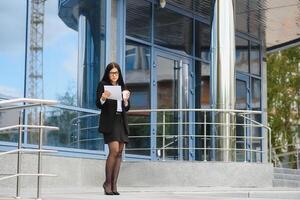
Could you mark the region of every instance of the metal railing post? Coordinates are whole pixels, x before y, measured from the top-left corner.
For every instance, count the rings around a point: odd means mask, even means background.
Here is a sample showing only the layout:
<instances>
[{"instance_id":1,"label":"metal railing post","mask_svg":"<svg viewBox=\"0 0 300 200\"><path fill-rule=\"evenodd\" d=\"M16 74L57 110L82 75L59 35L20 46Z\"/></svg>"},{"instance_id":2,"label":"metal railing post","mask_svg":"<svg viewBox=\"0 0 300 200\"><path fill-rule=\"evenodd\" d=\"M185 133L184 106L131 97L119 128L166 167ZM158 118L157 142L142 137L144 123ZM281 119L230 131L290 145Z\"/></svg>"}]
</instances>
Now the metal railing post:
<instances>
[{"instance_id":1,"label":"metal railing post","mask_svg":"<svg viewBox=\"0 0 300 200\"><path fill-rule=\"evenodd\" d=\"M42 172L42 152L40 151L38 153L38 174L41 174ZM37 199L40 199L41 185L41 177L42 176L38 175L37 180ZM42 149L43 141L43 130L44 129L40 128L39 133L39 141L38 139L39 144L38 146L39 150L43 150ZM42 126L43 126L43 107L41 104L41 109L39 115L39 125Z\"/></svg>"},{"instance_id":2,"label":"metal railing post","mask_svg":"<svg viewBox=\"0 0 300 200\"><path fill-rule=\"evenodd\" d=\"M125 143L123 148L122 155L122 161L125 161L126 159L126 145Z\"/></svg>"},{"instance_id":3,"label":"metal railing post","mask_svg":"<svg viewBox=\"0 0 300 200\"><path fill-rule=\"evenodd\" d=\"M20 174L21 172L21 153L20 149L22 148L22 126L20 126L18 130L19 130L18 133L18 149L17 166L17 174ZM16 194L16 198L20 198L20 193L21 183L20 185L21 179L20 181L21 177L19 176L17 176ZM19 125L22 125L22 118L21 116L22 112L20 112L19 117Z\"/></svg>"},{"instance_id":4,"label":"metal railing post","mask_svg":"<svg viewBox=\"0 0 300 200\"><path fill-rule=\"evenodd\" d=\"M296 152L297 158L296 156L297 160L297 166L296 164L298 170L299 168L300 170L300 163L298 162L300 162L299 158L299 154L300 152L299 148L297 148Z\"/></svg>"},{"instance_id":5,"label":"metal railing post","mask_svg":"<svg viewBox=\"0 0 300 200\"><path fill-rule=\"evenodd\" d=\"M165 136L166 138L165 131L165 119L166 121L165 117L166 119L165 115L165 111L163 111L163 131L162 136L163 142L162 146L163 150L162 148L163 152L163 159L161 160L165 161Z\"/></svg>"},{"instance_id":6,"label":"metal railing post","mask_svg":"<svg viewBox=\"0 0 300 200\"><path fill-rule=\"evenodd\" d=\"M243 127L244 131L244 162L247 162L247 135L246 122L246 118L243 118L244 120L243 119L244 123Z\"/></svg>"},{"instance_id":7,"label":"metal railing post","mask_svg":"<svg viewBox=\"0 0 300 200\"><path fill-rule=\"evenodd\" d=\"M269 137L269 154L270 164L272 161L272 148L271 137L272 135L271 134L271 130L272 129L268 128L269 135L268 139Z\"/></svg>"},{"instance_id":8,"label":"metal railing post","mask_svg":"<svg viewBox=\"0 0 300 200\"><path fill-rule=\"evenodd\" d=\"M250 161L252 164L253 156L253 124L252 120L250 122L250 134L249 132L250 140ZM250 115L250 119L252 119L252 115L253 116L252 114L248 114Z\"/></svg>"},{"instance_id":9,"label":"metal railing post","mask_svg":"<svg viewBox=\"0 0 300 200\"><path fill-rule=\"evenodd\" d=\"M206 125L207 127L206 111L204 111L204 161L207 161L207 155L206 157L207 151L207 146L206 142L207 138Z\"/></svg>"}]
</instances>

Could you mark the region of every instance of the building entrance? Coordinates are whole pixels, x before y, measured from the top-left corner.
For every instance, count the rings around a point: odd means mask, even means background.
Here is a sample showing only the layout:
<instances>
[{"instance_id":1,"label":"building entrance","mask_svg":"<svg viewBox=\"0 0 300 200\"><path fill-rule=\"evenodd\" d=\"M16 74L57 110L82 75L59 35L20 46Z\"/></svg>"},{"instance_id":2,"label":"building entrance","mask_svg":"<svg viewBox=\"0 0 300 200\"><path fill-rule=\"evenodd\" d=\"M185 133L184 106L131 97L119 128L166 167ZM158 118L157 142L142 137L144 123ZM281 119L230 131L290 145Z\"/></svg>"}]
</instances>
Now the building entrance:
<instances>
[{"instance_id":1,"label":"building entrance","mask_svg":"<svg viewBox=\"0 0 300 200\"><path fill-rule=\"evenodd\" d=\"M189 149L190 145L189 138L189 130L190 128L187 123L189 120L189 113L180 109L190 108L190 75L189 71L191 68L191 60L185 58L180 56L171 54L156 50L154 54L154 64L153 68L154 72L153 83L153 91L156 96L156 100L153 106L154 109L179 109L169 111L153 113L155 115L153 120L157 122L156 130L157 140L158 156L162 157L165 159L176 159L182 160L189 159Z\"/></svg>"}]
</instances>

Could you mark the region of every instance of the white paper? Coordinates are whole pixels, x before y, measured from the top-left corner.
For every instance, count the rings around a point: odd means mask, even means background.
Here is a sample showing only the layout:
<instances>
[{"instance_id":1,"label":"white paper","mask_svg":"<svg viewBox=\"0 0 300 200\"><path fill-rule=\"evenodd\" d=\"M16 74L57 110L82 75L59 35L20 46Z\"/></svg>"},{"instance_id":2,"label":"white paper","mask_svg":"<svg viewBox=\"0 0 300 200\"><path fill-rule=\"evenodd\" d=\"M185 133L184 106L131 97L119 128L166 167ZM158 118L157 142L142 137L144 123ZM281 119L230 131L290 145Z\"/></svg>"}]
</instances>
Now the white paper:
<instances>
[{"instance_id":1,"label":"white paper","mask_svg":"<svg viewBox=\"0 0 300 200\"><path fill-rule=\"evenodd\" d=\"M118 100L122 100L121 86L117 86L105 85L104 88L104 90L106 90L110 92L112 94L107 98L109 99Z\"/></svg>"}]
</instances>

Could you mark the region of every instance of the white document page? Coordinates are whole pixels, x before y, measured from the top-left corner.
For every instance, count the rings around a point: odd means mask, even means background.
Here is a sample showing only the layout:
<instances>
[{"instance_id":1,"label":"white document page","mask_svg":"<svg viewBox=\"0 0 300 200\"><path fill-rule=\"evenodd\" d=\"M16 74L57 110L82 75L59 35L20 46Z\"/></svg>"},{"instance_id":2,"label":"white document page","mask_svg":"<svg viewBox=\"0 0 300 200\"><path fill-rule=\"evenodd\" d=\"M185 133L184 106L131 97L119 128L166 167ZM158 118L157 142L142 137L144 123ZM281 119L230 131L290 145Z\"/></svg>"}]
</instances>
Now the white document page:
<instances>
[{"instance_id":1,"label":"white document page","mask_svg":"<svg viewBox=\"0 0 300 200\"><path fill-rule=\"evenodd\" d=\"M117 86L105 85L104 88L104 90L106 90L110 92L112 94L107 98L109 99L118 100L122 100L121 86Z\"/></svg>"}]
</instances>

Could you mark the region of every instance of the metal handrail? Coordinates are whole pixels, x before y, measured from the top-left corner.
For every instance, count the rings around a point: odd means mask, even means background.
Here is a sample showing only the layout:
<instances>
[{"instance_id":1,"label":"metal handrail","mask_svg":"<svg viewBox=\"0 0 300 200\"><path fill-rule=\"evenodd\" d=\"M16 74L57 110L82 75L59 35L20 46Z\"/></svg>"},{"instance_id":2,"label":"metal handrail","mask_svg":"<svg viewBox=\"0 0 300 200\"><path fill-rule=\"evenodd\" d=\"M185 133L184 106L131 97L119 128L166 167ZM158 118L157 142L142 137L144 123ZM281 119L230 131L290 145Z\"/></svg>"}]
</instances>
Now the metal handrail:
<instances>
[{"instance_id":1,"label":"metal handrail","mask_svg":"<svg viewBox=\"0 0 300 200\"><path fill-rule=\"evenodd\" d=\"M206 135L206 127L209 125L222 125L233 126L254 127L265 128L268 132L267 136L269 139L269 144L270 152L268 156L270 158L267 160L271 161L271 149L272 147L270 142L271 140L271 129L268 127L246 116L246 115L250 115L261 114L264 112L260 111L244 110L240 110L230 109L231 110L223 109L146 109L144 110L130 110L128 115L138 113L143 113L162 112L163 114L162 118L162 122L154 122L134 123L128 124L131 126L137 126L144 125L148 126L153 125L162 125L162 132L160 135L156 135L157 138L162 137L163 141L162 142L163 146L159 148L154 147L148 148L141 148L144 150L156 149L161 150L167 149L164 141L165 137L170 137L173 136L165 133L165 125L175 125L180 123L182 125L204 125L204 135L193 135L193 137L204 138L204 142L206 145L206 139L213 138L222 138L222 136L214 135ZM166 122L164 117L166 112L176 112L176 111L180 112L184 111L189 112L203 112L204 116L204 121L200 122L189 121L181 122L183 121L177 122ZM226 123L207 122L206 116L209 112L214 113L212 112L221 113L228 113L231 115L238 115L244 118L244 119L248 119L250 123L243 123ZM239 138L250 139L251 141L256 140L263 139L265 136L259 137L248 136L229 136L232 138ZM258 152L267 153L260 150L256 150L252 149L244 148L246 149L236 148L232 148L232 150L244 151L251 152ZM128 136L131 138L149 138L153 136L149 135L145 136ZM206 162L206 150L211 149L223 149L221 148L207 148L205 144L204 153L204 159ZM179 137L188 137L192 135L186 135L179 134L181 135L173 135ZM185 149L202 149L200 148L196 148L190 147ZM132 148L127 148L127 150L137 150ZM170 146L170 142L166 145ZM178 147L172 149L179 149ZM252 146L252 141L250 145ZM180 149L183 149L181 146ZM252 156L249 158L252 159ZM163 157L164 159L164 152Z\"/></svg>"},{"instance_id":2,"label":"metal handrail","mask_svg":"<svg viewBox=\"0 0 300 200\"><path fill-rule=\"evenodd\" d=\"M18 128L19 132L18 145L18 149L10 151L5 152L0 154L1 156L12 153L18 153L17 164L17 173L13 175L2 177L1 176L0 181L15 177L17 177L16 192L16 198L20 198L20 181L19 176L38 176L37 183L37 199L41 198L40 197L40 176L57 176L52 174L45 174L41 173L41 164L42 160L41 159L42 153L47 152L53 152L55 151L44 150L42 149L43 135L43 129L55 130L59 130L59 127L47 126L43 126L43 110L44 106L48 106L52 105L57 104L57 101L51 100L36 99L24 98L17 98L19 99L4 100L0 101L0 106L7 106L0 108L0 112L6 111L14 109L21 109L25 111L28 108L34 107L38 106L41 107L39 114L39 125L25 125L21 124L21 115L19 115L19 125L15 125L3 127L0 128L0 132L1 131L9 130ZM34 174L30 174L20 173L21 167L21 152L38 152L38 173ZM30 128L39 129L38 149L22 149L22 128ZM17 103L23 103L23 105L10 106ZM32 105L28 105L29 102Z\"/></svg>"},{"instance_id":3,"label":"metal handrail","mask_svg":"<svg viewBox=\"0 0 300 200\"><path fill-rule=\"evenodd\" d=\"M202 125L206 126L213 125L220 125L239 126L257 128L265 128L268 132L267 136L271 142L270 136L271 138L271 129L263 124L260 123L246 116L249 115L253 115L262 114L262 111L245 110L227 109L144 109L142 110L130 110L128 113L129 117L131 114L150 113L157 112L161 112L165 114L168 112L200 112L204 113L204 118L209 112L222 113L228 113L233 116L237 115L247 119L249 123L228 123L230 124L212 122L208 122L205 119L204 122L184 121L179 122L175 121L174 122L170 121L166 122L165 118L161 119L164 121L160 122L132 123L129 124L129 126L139 126L143 125L148 126L155 125L153 126L159 125L163 125L163 131L162 135L156 135L157 138L171 137L173 135L166 134L165 131L166 131L164 127L167 125L177 124L179 123L182 125L191 125L189 124L198 125ZM72 123L82 119L95 116L100 113L90 112L88 114L77 117L72 120ZM246 136L229 136L232 138L243 139L255 140L259 140L264 138L264 136L260 137ZM206 139L213 138L222 138L222 136L212 135L207 135L206 133L203 135L194 135L194 137L199 138L204 138L206 144ZM151 134L146 136L128 136L131 138L152 138ZM85 130L89 130L97 127L92 127L86 126L88 127L82 127L76 130L77 131ZM247 149L244 151L253 152L262 152L262 151L251 149ZM166 149L166 145L163 140L163 147L157 149ZM178 137L186 137L191 135L182 135L182 134ZM241 151L243 149L237 148L235 150ZM271 161L271 152L268 157ZM127 148L127 150L134 150L131 148ZM270 150L273 147L269 144ZM72 143L82 141L78 140ZM204 128L204 132L206 132L206 128ZM94 139L88 139L89 141ZM167 145L170 146L169 142ZM204 150L209 149L208 147ZM154 147L151 148L154 149Z\"/></svg>"},{"instance_id":4,"label":"metal handrail","mask_svg":"<svg viewBox=\"0 0 300 200\"><path fill-rule=\"evenodd\" d=\"M268 138L269 148L269 160L271 163L272 159L272 145L271 136L272 138L271 131L272 131L270 127L256 121L250 118L245 116L242 114L239 115L243 117L243 118L248 120L262 127L263 128L267 129Z\"/></svg>"},{"instance_id":5,"label":"metal handrail","mask_svg":"<svg viewBox=\"0 0 300 200\"><path fill-rule=\"evenodd\" d=\"M9 130L19 128L30 128L35 129L39 129L43 128L41 129L55 130L59 130L59 128L57 127L52 126L36 125L12 125L14 126L9 126L0 128L0 131Z\"/></svg>"},{"instance_id":6,"label":"metal handrail","mask_svg":"<svg viewBox=\"0 0 300 200\"><path fill-rule=\"evenodd\" d=\"M38 152L51 153L55 153L58 151L54 150L46 150L30 149L17 149L13 150L0 153L0 157L1 156L14 153L23 152Z\"/></svg>"},{"instance_id":7,"label":"metal handrail","mask_svg":"<svg viewBox=\"0 0 300 200\"><path fill-rule=\"evenodd\" d=\"M0 181L16 177L25 176L42 176L51 177L55 177L58 175L52 174L44 174L40 173L36 174L24 173L20 173L18 174L11 175L9 176L2 177L1 176Z\"/></svg>"},{"instance_id":8,"label":"metal handrail","mask_svg":"<svg viewBox=\"0 0 300 200\"><path fill-rule=\"evenodd\" d=\"M0 106L9 104L18 103L29 103L43 105L48 105L46 106L54 105L58 103L58 101L54 100L35 99L31 98L16 98L18 99L2 100L0 102Z\"/></svg>"}]
</instances>

